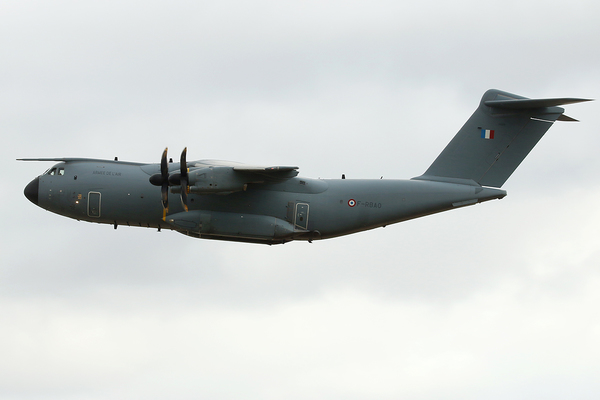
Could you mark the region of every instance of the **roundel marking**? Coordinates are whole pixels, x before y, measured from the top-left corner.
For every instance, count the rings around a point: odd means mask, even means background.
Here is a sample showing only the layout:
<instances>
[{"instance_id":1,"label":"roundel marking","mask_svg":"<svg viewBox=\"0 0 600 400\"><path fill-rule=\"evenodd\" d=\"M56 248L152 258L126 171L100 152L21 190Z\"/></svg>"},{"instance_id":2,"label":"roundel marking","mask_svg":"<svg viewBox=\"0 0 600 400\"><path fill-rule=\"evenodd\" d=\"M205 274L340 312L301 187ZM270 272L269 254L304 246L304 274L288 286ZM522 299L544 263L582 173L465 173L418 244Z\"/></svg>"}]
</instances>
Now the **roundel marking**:
<instances>
[{"instance_id":1,"label":"roundel marking","mask_svg":"<svg viewBox=\"0 0 600 400\"><path fill-rule=\"evenodd\" d=\"M353 207L356 205L356 201L354 199L350 199L348 202L348 206Z\"/></svg>"}]
</instances>

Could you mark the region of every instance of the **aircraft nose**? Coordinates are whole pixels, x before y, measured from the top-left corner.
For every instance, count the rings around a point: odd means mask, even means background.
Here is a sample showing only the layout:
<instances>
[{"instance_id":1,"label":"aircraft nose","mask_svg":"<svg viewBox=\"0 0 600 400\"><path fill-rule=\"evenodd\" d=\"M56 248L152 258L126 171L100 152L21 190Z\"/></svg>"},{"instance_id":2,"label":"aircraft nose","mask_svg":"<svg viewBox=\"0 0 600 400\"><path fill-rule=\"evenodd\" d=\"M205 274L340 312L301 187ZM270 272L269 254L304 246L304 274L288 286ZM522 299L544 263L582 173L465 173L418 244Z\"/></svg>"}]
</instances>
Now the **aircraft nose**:
<instances>
[{"instance_id":1,"label":"aircraft nose","mask_svg":"<svg viewBox=\"0 0 600 400\"><path fill-rule=\"evenodd\" d=\"M37 177L33 180L26 186L24 190L24 194L27 198L29 200L36 205L38 205L39 180L39 177Z\"/></svg>"}]
</instances>

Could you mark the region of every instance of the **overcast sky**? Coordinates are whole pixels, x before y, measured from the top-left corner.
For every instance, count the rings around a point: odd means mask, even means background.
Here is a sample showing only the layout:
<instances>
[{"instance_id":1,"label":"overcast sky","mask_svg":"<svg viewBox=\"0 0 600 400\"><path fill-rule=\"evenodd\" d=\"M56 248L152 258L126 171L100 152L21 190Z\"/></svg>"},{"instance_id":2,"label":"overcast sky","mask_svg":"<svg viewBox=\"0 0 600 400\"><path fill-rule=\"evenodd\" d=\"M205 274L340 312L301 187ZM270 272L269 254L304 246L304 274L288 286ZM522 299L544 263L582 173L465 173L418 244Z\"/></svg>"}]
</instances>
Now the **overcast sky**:
<instances>
[{"instance_id":1,"label":"overcast sky","mask_svg":"<svg viewBox=\"0 0 600 400\"><path fill-rule=\"evenodd\" d=\"M14 161L23 157L87 157L156 162L167 145L174 159L188 145L188 159L217 158L254 164L299 165L301 177L409 178L422 174L476 108L485 89L496 88L529 97L600 97L600 5L594 1L352 1L238 1L104 2L6 0L0 4L0 152L6 168L0 205L5 219L0 246L0 399L532 399L597 399L600 395L600 123L598 102L566 106L566 113L581 123L556 123L504 186L509 195L503 199L340 238L272 246L197 240L174 232L91 224L63 218L32 205L23 195L23 187L53 163Z\"/></svg>"}]
</instances>

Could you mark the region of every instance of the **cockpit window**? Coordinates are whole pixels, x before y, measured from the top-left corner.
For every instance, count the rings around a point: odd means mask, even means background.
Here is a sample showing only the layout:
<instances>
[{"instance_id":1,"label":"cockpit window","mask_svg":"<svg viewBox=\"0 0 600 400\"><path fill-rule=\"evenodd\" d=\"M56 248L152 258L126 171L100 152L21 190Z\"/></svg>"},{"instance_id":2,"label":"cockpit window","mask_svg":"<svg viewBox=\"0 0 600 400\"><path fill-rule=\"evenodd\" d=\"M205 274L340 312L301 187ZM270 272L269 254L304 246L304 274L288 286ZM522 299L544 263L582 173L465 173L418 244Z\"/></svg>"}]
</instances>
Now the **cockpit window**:
<instances>
[{"instance_id":1,"label":"cockpit window","mask_svg":"<svg viewBox=\"0 0 600 400\"><path fill-rule=\"evenodd\" d=\"M52 168L46 171L45 174L45 175L49 175L53 176L55 175L64 176L65 174L65 169L62 167L58 168L56 167L52 167Z\"/></svg>"}]
</instances>

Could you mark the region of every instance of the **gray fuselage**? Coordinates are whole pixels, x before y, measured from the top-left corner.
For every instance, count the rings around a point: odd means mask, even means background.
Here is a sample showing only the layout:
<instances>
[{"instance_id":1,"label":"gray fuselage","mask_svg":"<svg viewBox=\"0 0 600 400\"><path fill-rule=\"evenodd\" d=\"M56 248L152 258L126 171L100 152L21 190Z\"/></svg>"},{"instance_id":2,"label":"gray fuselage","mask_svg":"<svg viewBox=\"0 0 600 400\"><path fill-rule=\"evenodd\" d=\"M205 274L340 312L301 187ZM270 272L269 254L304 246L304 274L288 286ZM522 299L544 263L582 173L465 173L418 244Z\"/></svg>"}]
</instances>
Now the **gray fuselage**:
<instances>
[{"instance_id":1,"label":"gray fuselage","mask_svg":"<svg viewBox=\"0 0 600 400\"><path fill-rule=\"evenodd\" d=\"M169 211L164 221L159 188L149 183L149 177L159 169L159 164L144 164L104 160L89 160L81 159L57 164L30 184L28 198L46 210L75 219L98 223L172 229L194 237L275 244L295 240L325 239L357 232L488 200L502 198L507 194L503 190L472 185L420 180L395 180L311 179L295 177L278 182L248 183L246 190L223 194L189 194L189 212L184 211L177 193L169 193ZM179 163L170 163L169 172L179 170ZM33 186L37 186L36 196L32 196Z\"/></svg>"}]
</instances>

